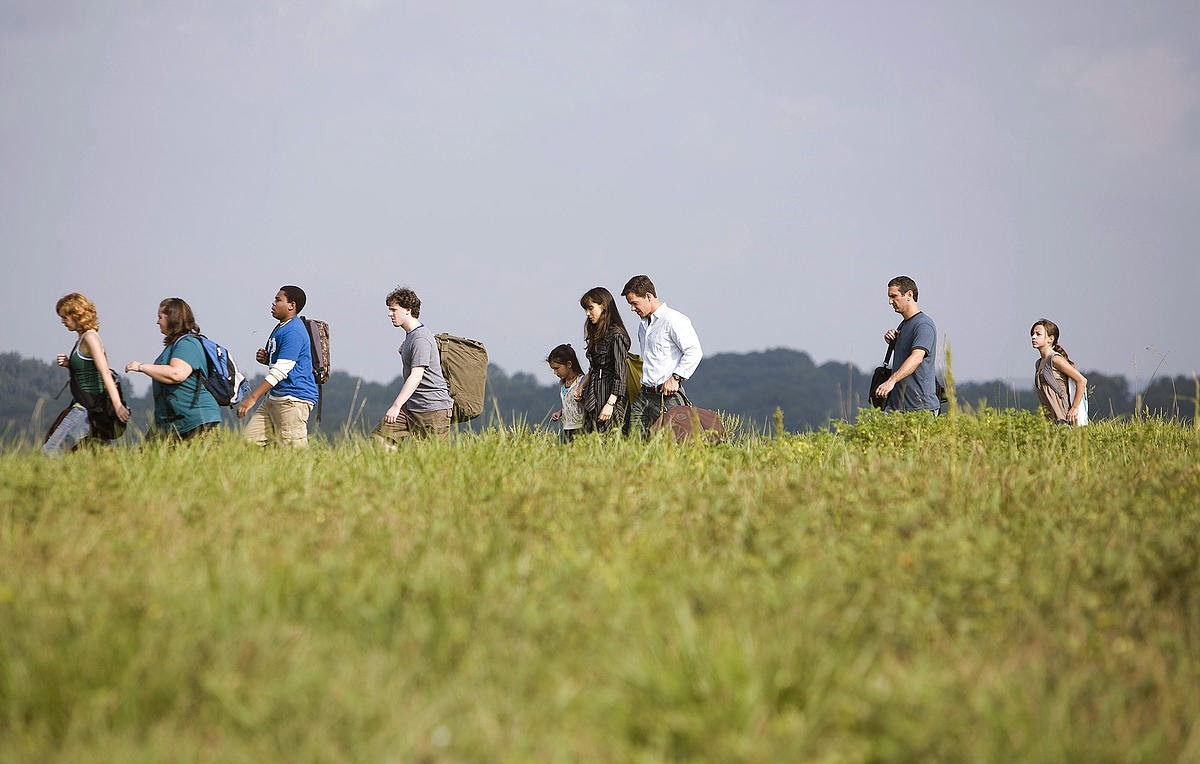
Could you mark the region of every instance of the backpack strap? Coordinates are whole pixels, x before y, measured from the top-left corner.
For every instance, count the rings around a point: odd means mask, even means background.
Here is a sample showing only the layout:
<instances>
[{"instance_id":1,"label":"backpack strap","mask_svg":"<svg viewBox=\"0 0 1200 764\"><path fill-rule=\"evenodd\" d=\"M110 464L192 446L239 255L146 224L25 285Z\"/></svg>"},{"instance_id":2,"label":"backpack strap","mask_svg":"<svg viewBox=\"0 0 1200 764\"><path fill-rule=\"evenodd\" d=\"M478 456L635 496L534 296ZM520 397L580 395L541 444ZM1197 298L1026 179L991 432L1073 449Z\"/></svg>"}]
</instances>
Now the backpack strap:
<instances>
[{"instance_id":1,"label":"backpack strap","mask_svg":"<svg viewBox=\"0 0 1200 764\"><path fill-rule=\"evenodd\" d=\"M1053 384L1056 392L1066 400L1068 409L1071 403L1070 388L1070 381L1066 380L1060 381L1053 366L1053 358L1060 354L1053 352L1040 362L1040 366L1039 375L1044 379Z\"/></svg>"},{"instance_id":2,"label":"backpack strap","mask_svg":"<svg viewBox=\"0 0 1200 764\"><path fill-rule=\"evenodd\" d=\"M78 338L71 351L67 354L68 362L67 368L69 373L68 380L54 397L54 400L58 400L70 385L71 386L74 379L74 373L70 366L70 359L79 343ZM74 400L74 389L72 389L72 395Z\"/></svg>"},{"instance_id":3,"label":"backpack strap","mask_svg":"<svg viewBox=\"0 0 1200 764\"><path fill-rule=\"evenodd\" d=\"M183 415L177 413L171 404L169 395L164 392L160 395L156 393L155 398L162 401L167 412L168 416L164 421L173 422L183 419ZM198 404L199 398L200 386L205 380L205 375L198 368L194 367L191 376L197 376L197 381L192 406L194 409ZM195 337L199 335L190 332L182 335L170 344L171 353L168 359L168 364L170 359L175 357L174 352L176 345L183 339L189 336Z\"/></svg>"}]
</instances>

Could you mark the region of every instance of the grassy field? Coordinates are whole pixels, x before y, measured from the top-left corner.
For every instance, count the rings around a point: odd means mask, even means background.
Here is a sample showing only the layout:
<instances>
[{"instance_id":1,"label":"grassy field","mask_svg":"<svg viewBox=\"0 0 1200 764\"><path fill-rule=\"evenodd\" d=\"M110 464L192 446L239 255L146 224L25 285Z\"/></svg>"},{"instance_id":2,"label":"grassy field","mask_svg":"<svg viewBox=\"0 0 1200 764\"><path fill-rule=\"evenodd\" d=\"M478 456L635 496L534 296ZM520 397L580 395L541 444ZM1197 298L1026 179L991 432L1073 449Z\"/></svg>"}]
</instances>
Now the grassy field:
<instances>
[{"instance_id":1,"label":"grassy field","mask_svg":"<svg viewBox=\"0 0 1200 764\"><path fill-rule=\"evenodd\" d=\"M252 450L230 437L182 449L155 446L76 454L55 463L29 450L0 453L0 762L525 762L700 760L766 762L1200 762L1200 432L1156 420L1103 423L1078 432L1055 428L1030 414L985 412L949 419L868 415L836 432L742 440L713 449L599 440L560 448L550 436L498 431L386 453L356 440L303 453Z\"/></svg>"}]
</instances>

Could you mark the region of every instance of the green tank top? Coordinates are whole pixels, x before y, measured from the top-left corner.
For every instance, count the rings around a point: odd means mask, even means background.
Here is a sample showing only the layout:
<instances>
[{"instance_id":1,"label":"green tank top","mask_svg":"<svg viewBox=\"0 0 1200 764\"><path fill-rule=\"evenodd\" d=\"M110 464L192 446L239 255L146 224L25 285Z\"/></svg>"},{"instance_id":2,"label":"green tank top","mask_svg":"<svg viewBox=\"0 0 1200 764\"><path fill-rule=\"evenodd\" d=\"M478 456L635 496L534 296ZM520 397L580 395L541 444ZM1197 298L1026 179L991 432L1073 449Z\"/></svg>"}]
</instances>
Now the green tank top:
<instances>
[{"instance_id":1,"label":"green tank top","mask_svg":"<svg viewBox=\"0 0 1200 764\"><path fill-rule=\"evenodd\" d=\"M78 381L82 390L91 394L99 394L104 392L104 386L98 370L93 359L83 354L78 342L72 350L69 360L69 365L71 372Z\"/></svg>"}]
</instances>

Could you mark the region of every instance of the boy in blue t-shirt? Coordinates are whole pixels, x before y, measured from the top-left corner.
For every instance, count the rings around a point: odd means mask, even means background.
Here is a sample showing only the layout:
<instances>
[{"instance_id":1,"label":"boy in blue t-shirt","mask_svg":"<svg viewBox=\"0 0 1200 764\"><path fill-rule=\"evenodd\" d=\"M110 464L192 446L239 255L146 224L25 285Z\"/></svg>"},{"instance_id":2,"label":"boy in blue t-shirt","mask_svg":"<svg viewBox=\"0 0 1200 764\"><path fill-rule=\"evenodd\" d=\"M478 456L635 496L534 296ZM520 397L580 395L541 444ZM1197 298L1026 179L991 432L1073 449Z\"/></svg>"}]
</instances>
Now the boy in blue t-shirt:
<instances>
[{"instance_id":1,"label":"boy in blue t-shirt","mask_svg":"<svg viewBox=\"0 0 1200 764\"><path fill-rule=\"evenodd\" d=\"M269 366L265 379L237 407L237 417L242 418L264 394L268 397L247 423L245 430L246 439L263 447L274 441L293 447L306 447L308 442L307 421L318 398L318 390L314 376L309 334L303 320L298 317L306 303L306 295L300 287L289 285L280 288L271 306L271 314L279 323L272 332L265 347L256 351L256 361Z\"/></svg>"}]
</instances>

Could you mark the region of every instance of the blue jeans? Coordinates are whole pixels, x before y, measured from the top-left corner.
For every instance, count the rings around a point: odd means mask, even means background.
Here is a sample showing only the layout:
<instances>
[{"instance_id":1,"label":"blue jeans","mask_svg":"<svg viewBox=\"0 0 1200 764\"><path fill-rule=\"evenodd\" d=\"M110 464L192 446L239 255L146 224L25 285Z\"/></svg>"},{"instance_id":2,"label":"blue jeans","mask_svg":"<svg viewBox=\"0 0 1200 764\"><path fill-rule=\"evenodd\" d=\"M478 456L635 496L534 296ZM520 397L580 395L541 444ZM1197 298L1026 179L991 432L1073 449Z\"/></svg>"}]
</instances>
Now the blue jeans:
<instances>
[{"instance_id":1,"label":"blue jeans","mask_svg":"<svg viewBox=\"0 0 1200 764\"><path fill-rule=\"evenodd\" d=\"M42 452L51 457L57 457L74 449L76 445L91 434L91 426L87 411L79 405L74 405L64 418L50 435L42 447Z\"/></svg>"}]
</instances>

